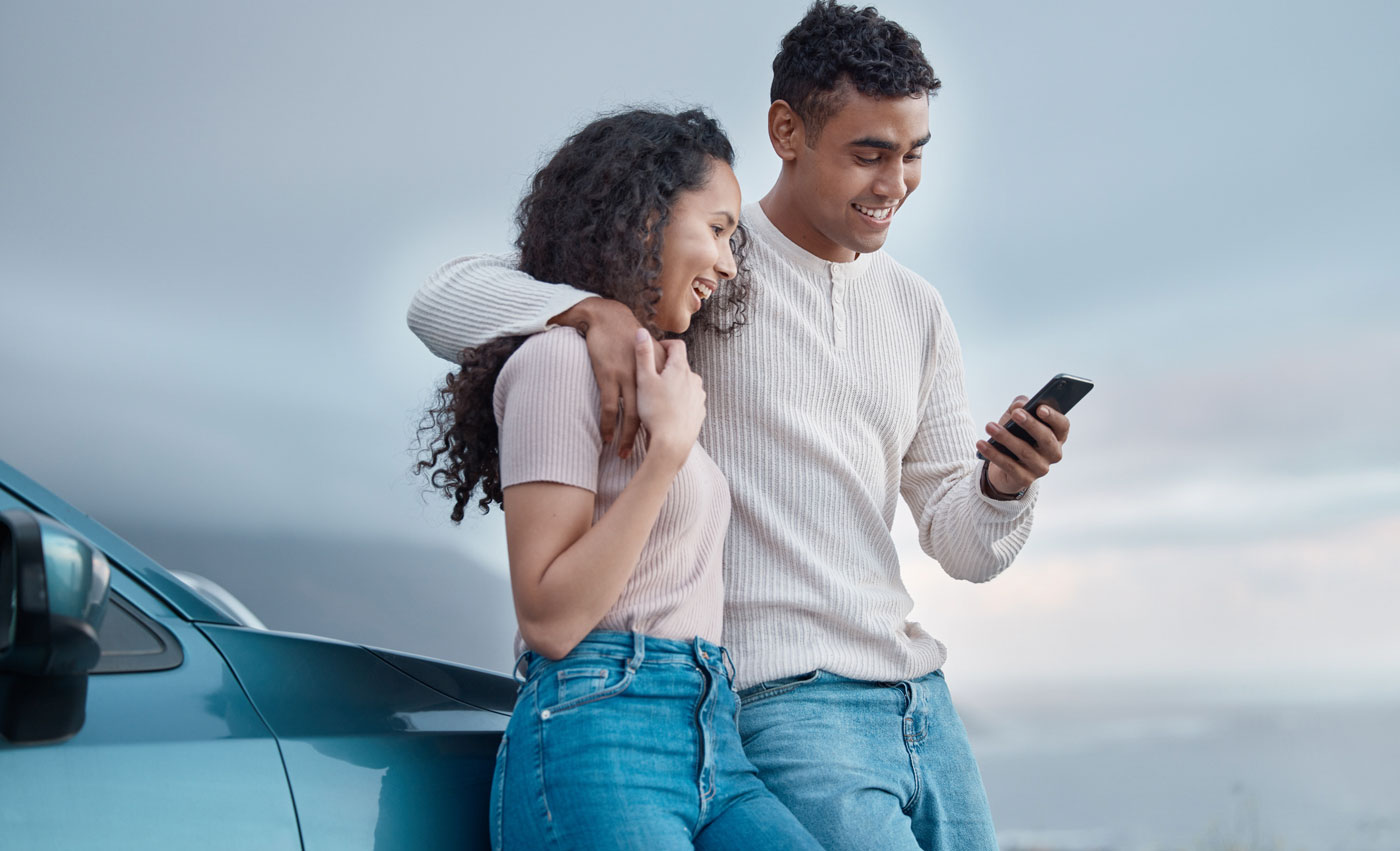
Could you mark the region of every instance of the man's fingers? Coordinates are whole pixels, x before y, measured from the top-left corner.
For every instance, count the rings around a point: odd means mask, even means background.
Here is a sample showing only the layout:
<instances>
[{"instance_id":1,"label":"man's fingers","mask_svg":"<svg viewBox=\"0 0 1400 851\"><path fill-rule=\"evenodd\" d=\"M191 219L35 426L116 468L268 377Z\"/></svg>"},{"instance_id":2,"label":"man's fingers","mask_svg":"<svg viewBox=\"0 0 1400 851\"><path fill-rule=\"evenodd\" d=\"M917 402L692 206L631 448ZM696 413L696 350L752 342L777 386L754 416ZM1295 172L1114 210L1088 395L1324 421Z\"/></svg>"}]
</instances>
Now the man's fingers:
<instances>
[{"instance_id":1,"label":"man's fingers","mask_svg":"<svg viewBox=\"0 0 1400 851\"><path fill-rule=\"evenodd\" d=\"M637 383L655 379L658 375L656 342L644 328L638 327L634 334L635 381L619 381L618 394L621 399L622 413L618 438L618 454L620 458L629 458L641 423L637 406Z\"/></svg>"},{"instance_id":2,"label":"man's fingers","mask_svg":"<svg viewBox=\"0 0 1400 851\"><path fill-rule=\"evenodd\" d=\"M1019 394L1008 407L999 421L999 424L1004 425L1010 421L1015 410L1019 409L1028 401L1028 397Z\"/></svg>"},{"instance_id":3,"label":"man's fingers","mask_svg":"<svg viewBox=\"0 0 1400 851\"><path fill-rule=\"evenodd\" d=\"M618 393L602 392L600 396L600 433L604 445L610 445L613 439L618 415L618 402L620 397Z\"/></svg>"},{"instance_id":4,"label":"man's fingers","mask_svg":"<svg viewBox=\"0 0 1400 851\"><path fill-rule=\"evenodd\" d=\"M1013 421L1023 429L1034 441L1034 450L1052 464L1061 460L1059 436L1048 424L1032 416L1024 410L1013 411ZM1054 410L1041 405L1041 410Z\"/></svg>"},{"instance_id":5,"label":"man's fingers","mask_svg":"<svg viewBox=\"0 0 1400 851\"><path fill-rule=\"evenodd\" d=\"M1052 431L1059 442L1064 443L1068 437L1070 424L1066 415L1047 405L1043 405L1037 415L1042 422Z\"/></svg>"},{"instance_id":6,"label":"man's fingers","mask_svg":"<svg viewBox=\"0 0 1400 851\"><path fill-rule=\"evenodd\" d=\"M637 406L636 389L635 384L626 384L622 386L623 410L623 417L619 443L619 457L625 459L630 457L640 424L640 419Z\"/></svg>"},{"instance_id":7,"label":"man's fingers","mask_svg":"<svg viewBox=\"0 0 1400 851\"><path fill-rule=\"evenodd\" d=\"M1003 427L993 424L988 424L986 430L990 436L1013 453L1017 462L1016 466L1029 473L1034 479L1048 474L1050 462L1035 448ZM999 463L1008 474L1013 471ZM1002 460L1009 461L1003 453L995 453L1002 454Z\"/></svg>"}]
</instances>

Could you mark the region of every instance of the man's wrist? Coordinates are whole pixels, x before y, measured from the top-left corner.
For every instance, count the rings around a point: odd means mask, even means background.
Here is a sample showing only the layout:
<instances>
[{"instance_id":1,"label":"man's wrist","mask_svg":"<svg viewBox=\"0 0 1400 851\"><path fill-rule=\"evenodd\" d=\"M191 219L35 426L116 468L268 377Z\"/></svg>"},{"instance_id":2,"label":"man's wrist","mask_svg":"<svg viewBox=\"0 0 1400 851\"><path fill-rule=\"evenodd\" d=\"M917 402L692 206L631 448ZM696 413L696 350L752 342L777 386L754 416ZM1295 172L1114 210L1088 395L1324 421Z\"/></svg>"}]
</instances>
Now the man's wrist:
<instances>
[{"instance_id":1,"label":"man's wrist","mask_svg":"<svg viewBox=\"0 0 1400 851\"><path fill-rule=\"evenodd\" d=\"M592 296L581 300L566 310L548 319L548 325L571 327L586 335L587 329L592 323L595 315L594 307L599 303L605 300L600 297Z\"/></svg>"},{"instance_id":2,"label":"man's wrist","mask_svg":"<svg viewBox=\"0 0 1400 851\"><path fill-rule=\"evenodd\" d=\"M1014 493L1007 493L1000 490L993 485L990 479L990 462L984 461L982 466L981 479L981 487L984 495L994 500L1001 501L1014 501L1022 499L1029 488L1024 488Z\"/></svg>"}]
</instances>

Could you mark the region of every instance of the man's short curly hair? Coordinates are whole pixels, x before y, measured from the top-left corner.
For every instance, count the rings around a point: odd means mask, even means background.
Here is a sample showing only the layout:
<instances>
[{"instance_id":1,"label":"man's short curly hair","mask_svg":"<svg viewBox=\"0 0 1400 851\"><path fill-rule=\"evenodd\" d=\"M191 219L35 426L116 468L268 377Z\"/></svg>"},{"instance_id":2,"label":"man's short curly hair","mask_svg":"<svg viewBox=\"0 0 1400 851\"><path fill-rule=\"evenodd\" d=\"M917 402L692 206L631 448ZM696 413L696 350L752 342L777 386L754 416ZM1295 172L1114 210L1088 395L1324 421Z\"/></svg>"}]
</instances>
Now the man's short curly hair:
<instances>
[{"instance_id":1,"label":"man's short curly hair","mask_svg":"<svg viewBox=\"0 0 1400 851\"><path fill-rule=\"evenodd\" d=\"M863 95L882 97L933 95L942 86L923 52L919 40L896 23L881 16L874 7L844 6L832 0L816 0L803 18L782 40L780 50L773 62L773 78L770 93L772 101L784 100L802 120L809 145L815 142L824 124L841 106L841 88L846 82Z\"/></svg>"}]
</instances>

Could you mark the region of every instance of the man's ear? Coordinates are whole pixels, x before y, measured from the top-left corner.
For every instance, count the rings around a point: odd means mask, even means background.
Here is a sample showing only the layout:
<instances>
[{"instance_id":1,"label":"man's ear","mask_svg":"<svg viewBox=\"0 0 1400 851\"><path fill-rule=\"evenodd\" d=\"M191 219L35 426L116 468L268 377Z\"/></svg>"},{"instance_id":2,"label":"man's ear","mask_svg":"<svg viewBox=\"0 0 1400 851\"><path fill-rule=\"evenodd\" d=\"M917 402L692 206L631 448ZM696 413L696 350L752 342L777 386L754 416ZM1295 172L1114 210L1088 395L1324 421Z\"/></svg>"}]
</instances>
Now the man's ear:
<instances>
[{"instance_id":1,"label":"man's ear","mask_svg":"<svg viewBox=\"0 0 1400 851\"><path fill-rule=\"evenodd\" d=\"M768 115L768 129L771 143L778 156L786 162L793 162L797 156L797 148L805 143L805 133L801 119L787 102L780 99L771 103Z\"/></svg>"}]
</instances>

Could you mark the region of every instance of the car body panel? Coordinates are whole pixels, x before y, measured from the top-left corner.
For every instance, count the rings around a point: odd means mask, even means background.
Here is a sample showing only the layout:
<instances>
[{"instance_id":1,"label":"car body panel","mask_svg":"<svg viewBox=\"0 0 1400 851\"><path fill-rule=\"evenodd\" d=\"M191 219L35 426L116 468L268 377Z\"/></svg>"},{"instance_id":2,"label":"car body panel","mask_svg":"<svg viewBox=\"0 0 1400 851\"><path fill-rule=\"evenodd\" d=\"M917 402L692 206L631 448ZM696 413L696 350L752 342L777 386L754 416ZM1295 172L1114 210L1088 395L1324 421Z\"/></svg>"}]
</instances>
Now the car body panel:
<instances>
[{"instance_id":1,"label":"car body panel","mask_svg":"<svg viewBox=\"0 0 1400 851\"><path fill-rule=\"evenodd\" d=\"M430 687L448 696L470 705L508 715L513 711L518 691L518 683L498 673L485 671L461 665L446 664L437 659L369 646L368 650L390 665Z\"/></svg>"},{"instance_id":2,"label":"car body panel","mask_svg":"<svg viewBox=\"0 0 1400 851\"><path fill-rule=\"evenodd\" d=\"M303 847L278 745L217 651L203 635L128 575L113 571L113 588L171 633L183 650L183 663L173 670L90 676L87 721L74 738L59 745L0 746L0 845L18 849L103 847L108 848L297 849Z\"/></svg>"},{"instance_id":3,"label":"car body panel","mask_svg":"<svg viewBox=\"0 0 1400 851\"><path fill-rule=\"evenodd\" d=\"M486 847L489 791L495 752L509 716L458 701L395 668L362 646L228 626L203 626L203 630L220 649L280 743L295 796L306 849L401 849ZM356 683L356 688L327 689L326 683Z\"/></svg>"}]
</instances>

